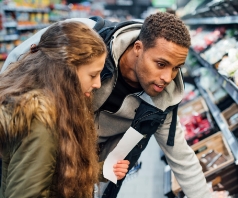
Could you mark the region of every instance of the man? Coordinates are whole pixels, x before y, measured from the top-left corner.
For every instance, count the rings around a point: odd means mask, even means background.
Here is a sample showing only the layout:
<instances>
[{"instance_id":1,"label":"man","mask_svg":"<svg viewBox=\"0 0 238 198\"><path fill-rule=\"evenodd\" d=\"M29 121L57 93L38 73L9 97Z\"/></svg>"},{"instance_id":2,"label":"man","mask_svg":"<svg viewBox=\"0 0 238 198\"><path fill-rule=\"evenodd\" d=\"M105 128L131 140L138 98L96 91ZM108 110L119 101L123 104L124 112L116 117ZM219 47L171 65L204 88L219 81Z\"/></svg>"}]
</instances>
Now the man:
<instances>
[{"instance_id":1,"label":"man","mask_svg":"<svg viewBox=\"0 0 238 198\"><path fill-rule=\"evenodd\" d=\"M154 135L158 143L165 154L168 162L185 194L190 198L207 198L211 197L200 165L196 156L185 140L184 135L177 117L177 110L179 102L182 100L183 96L184 87L180 69L184 64L190 44L190 37L187 29L180 19L173 15L159 12L150 16L145 19L144 24L131 24L122 28L115 32L110 43L109 55L106 62L105 69L101 74L102 85L100 89L95 91L94 98L95 120L98 129L100 154L100 161L104 161L108 154L115 146L127 129L131 126L145 136L132 150L125 159L130 161L130 168L133 166L146 146L151 136ZM35 35L16 48L9 56L3 67L3 70L23 52L27 51L31 44L36 44L40 36L45 30L42 30ZM107 198L112 198L116 197L123 180L121 180L115 185L109 181L100 186L100 197ZM95 22L89 19L78 19L94 28Z\"/></svg>"}]
</instances>

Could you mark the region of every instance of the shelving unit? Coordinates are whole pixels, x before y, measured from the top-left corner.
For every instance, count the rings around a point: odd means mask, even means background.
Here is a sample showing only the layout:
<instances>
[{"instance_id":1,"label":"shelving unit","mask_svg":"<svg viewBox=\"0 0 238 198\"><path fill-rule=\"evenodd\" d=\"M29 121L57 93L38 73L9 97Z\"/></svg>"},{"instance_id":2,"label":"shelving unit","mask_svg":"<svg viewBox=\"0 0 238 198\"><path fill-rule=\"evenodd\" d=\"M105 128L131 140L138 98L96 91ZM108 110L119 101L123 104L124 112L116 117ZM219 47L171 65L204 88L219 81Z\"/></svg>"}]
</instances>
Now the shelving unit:
<instances>
[{"instance_id":1,"label":"shelving unit","mask_svg":"<svg viewBox=\"0 0 238 198\"><path fill-rule=\"evenodd\" d=\"M192 70L199 67L199 66L207 68L212 73L212 77L214 77L215 82L219 84L227 93L230 97L226 96L230 99L229 100L238 104L238 86L229 78L219 73L217 69L211 64L202 57L199 52L196 51L191 47L188 54L192 55L190 60L193 67L187 68L187 73L194 78L195 84L206 103L213 118L217 128L221 131L234 157L234 163L232 163L235 168L238 167L238 141L236 136L235 138L234 131L229 130L229 126L225 122L223 115L223 110L219 110L226 108L225 104L222 109L221 107L222 102L215 104L214 98L211 94L210 90L206 90L200 83L200 79L197 72ZM208 31L211 27L214 29L217 27L221 27L232 28L237 29L238 21L238 2L235 0L218 0L216 1L211 1L210 4L199 6L197 10L194 10L182 17L183 22L187 25L197 33L202 30ZM167 186L164 191L166 193L171 185L167 182L167 178L169 174L165 169L164 172L165 177L164 181ZM202 47L200 48L196 46L196 49L202 49ZM204 53L206 49L201 52ZM189 62L185 65L189 65ZM219 175L219 172L216 174ZM199 34L197 38L199 38Z\"/></svg>"},{"instance_id":2,"label":"shelving unit","mask_svg":"<svg viewBox=\"0 0 238 198\"><path fill-rule=\"evenodd\" d=\"M213 117L228 143L231 150L234 156L235 160L235 164L238 165L238 143L234 135L228 128L221 116L221 113L218 107L212 100L206 90L203 89L199 83L199 79L195 79L195 82L201 94L205 100L207 104ZM216 80L220 85L230 96L234 101L234 102L238 104L238 86L231 80L227 77L219 73L217 69L212 65L201 57L199 53L197 52L192 48L190 48L189 53L191 53L197 60L202 66L210 70L214 76ZM226 26L234 25L238 24L238 15L233 16L207 17L203 17L193 16L196 18L191 18L183 20L185 24L192 27L196 27L200 25L204 25L208 26L209 25L217 26L228 25ZM211 7L210 10L212 10Z\"/></svg>"},{"instance_id":3,"label":"shelving unit","mask_svg":"<svg viewBox=\"0 0 238 198\"><path fill-rule=\"evenodd\" d=\"M201 94L205 100L209 108L212 115L220 129L229 145L230 148L234 156L235 160L235 164L238 165L238 143L234 136L228 128L224 122L221 116L221 113L219 109L212 101L209 95L201 86L198 79L195 79L195 82Z\"/></svg>"},{"instance_id":4,"label":"shelving unit","mask_svg":"<svg viewBox=\"0 0 238 198\"><path fill-rule=\"evenodd\" d=\"M11 22L5 22L3 23L3 27L6 28L17 27L17 22L13 21Z\"/></svg>"},{"instance_id":5,"label":"shelving unit","mask_svg":"<svg viewBox=\"0 0 238 198\"><path fill-rule=\"evenodd\" d=\"M45 24L41 24L33 25L19 25L17 26L17 30L36 30L44 28L49 26L51 24L49 23Z\"/></svg>"},{"instance_id":6,"label":"shelving unit","mask_svg":"<svg viewBox=\"0 0 238 198\"><path fill-rule=\"evenodd\" d=\"M0 42L3 41L13 41L18 39L19 37L19 35L18 34L15 34L11 35L6 35L0 36Z\"/></svg>"},{"instance_id":7,"label":"shelving unit","mask_svg":"<svg viewBox=\"0 0 238 198\"><path fill-rule=\"evenodd\" d=\"M185 20L184 21L185 24L188 25L195 25L210 24L212 25L217 24L215 25L224 24L231 24L238 23L238 16L226 16L224 17L215 17L199 18L193 18Z\"/></svg>"},{"instance_id":8,"label":"shelving unit","mask_svg":"<svg viewBox=\"0 0 238 198\"><path fill-rule=\"evenodd\" d=\"M51 8L50 17L49 15L49 20L52 22L54 22L62 20L69 18L70 18L70 16L71 8L69 6L60 4L55 4L50 6Z\"/></svg>"},{"instance_id":9,"label":"shelving unit","mask_svg":"<svg viewBox=\"0 0 238 198\"><path fill-rule=\"evenodd\" d=\"M69 6L60 4L50 4L50 0L48 6L44 5L46 7L39 7L43 5L39 5L38 9L35 4L33 7L16 6L13 4L6 5L0 2L0 17L1 15L0 21L2 29L0 29L0 61L4 61L11 50L34 33L36 31L43 28L48 27L51 23L69 18L70 18L70 13L71 9Z\"/></svg>"},{"instance_id":10,"label":"shelving unit","mask_svg":"<svg viewBox=\"0 0 238 198\"><path fill-rule=\"evenodd\" d=\"M190 52L195 56L200 63L202 65L210 70L211 70L214 75L216 79L219 83L227 92L238 105L238 88L233 81L232 81L225 76L220 74L212 65L205 60L197 53L191 48L190 47Z\"/></svg>"},{"instance_id":11,"label":"shelving unit","mask_svg":"<svg viewBox=\"0 0 238 198\"><path fill-rule=\"evenodd\" d=\"M35 8L21 7L5 6L4 6L1 8L5 11L20 12L36 12L45 13L49 13L50 9L48 8Z\"/></svg>"}]
</instances>

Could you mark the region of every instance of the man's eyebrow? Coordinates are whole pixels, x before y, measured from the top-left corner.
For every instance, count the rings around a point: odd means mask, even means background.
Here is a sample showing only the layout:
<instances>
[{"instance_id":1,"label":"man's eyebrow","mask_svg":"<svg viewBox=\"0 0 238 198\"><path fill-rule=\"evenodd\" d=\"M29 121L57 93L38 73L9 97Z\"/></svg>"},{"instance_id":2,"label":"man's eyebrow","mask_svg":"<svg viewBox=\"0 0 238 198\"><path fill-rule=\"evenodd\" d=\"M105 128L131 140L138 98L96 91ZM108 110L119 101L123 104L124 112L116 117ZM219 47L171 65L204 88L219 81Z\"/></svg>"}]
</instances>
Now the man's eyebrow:
<instances>
[{"instance_id":1,"label":"man's eyebrow","mask_svg":"<svg viewBox=\"0 0 238 198\"><path fill-rule=\"evenodd\" d=\"M158 58L158 60L161 60L167 63L168 64L172 64L167 60L162 58ZM185 64L185 62L182 63L176 66L177 67L181 66Z\"/></svg>"},{"instance_id":2,"label":"man's eyebrow","mask_svg":"<svg viewBox=\"0 0 238 198\"><path fill-rule=\"evenodd\" d=\"M168 64L172 64L167 60L162 58L158 58L158 60L161 60L167 63Z\"/></svg>"}]
</instances>

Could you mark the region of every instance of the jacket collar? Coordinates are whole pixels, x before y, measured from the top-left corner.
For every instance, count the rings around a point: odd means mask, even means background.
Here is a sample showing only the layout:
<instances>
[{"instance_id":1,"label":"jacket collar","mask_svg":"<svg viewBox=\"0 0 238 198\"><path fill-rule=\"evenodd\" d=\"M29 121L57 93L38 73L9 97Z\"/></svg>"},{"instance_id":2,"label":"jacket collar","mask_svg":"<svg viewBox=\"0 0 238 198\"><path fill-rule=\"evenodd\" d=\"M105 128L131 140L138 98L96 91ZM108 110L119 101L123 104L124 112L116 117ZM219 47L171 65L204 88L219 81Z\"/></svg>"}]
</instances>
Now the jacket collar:
<instances>
[{"instance_id":1,"label":"jacket collar","mask_svg":"<svg viewBox=\"0 0 238 198\"><path fill-rule=\"evenodd\" d=\"M39 91L35 90L18 96L13 96L6 98L0 107L0 139L5 134L9 141L13 140L17 137L22 137L28 134L32 121L35 117L37 119L48 127L54 130L56 118L55 109L52 104L51 99L43 94Z\"/></svg>"}]
</instances>

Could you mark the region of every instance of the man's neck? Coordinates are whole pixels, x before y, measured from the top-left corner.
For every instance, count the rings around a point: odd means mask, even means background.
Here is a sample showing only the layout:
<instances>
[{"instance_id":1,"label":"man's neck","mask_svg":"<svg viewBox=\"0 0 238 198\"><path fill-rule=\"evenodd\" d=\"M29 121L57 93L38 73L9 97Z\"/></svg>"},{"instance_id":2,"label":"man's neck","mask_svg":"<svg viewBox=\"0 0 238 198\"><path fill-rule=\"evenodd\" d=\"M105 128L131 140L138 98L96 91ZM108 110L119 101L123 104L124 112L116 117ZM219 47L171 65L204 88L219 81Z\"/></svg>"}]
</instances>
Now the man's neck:
<instances>
[{"instance_id":1,"label":"man's neck","mask_svg":"<svg viewBox=\"0 0 238 198\"><path fill-rule=\"evenodd\" d=\"M119 65L121 73L126 83L127 83L131 86L135 88L139 88L141 87L137 79L135 71L135 63L136 59L135 55L133 51L133 45L128 47L121 57L119 61Z\"/></svg>"}]
</instances>

